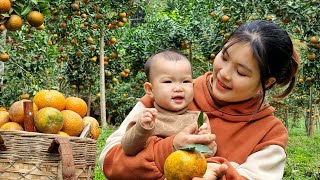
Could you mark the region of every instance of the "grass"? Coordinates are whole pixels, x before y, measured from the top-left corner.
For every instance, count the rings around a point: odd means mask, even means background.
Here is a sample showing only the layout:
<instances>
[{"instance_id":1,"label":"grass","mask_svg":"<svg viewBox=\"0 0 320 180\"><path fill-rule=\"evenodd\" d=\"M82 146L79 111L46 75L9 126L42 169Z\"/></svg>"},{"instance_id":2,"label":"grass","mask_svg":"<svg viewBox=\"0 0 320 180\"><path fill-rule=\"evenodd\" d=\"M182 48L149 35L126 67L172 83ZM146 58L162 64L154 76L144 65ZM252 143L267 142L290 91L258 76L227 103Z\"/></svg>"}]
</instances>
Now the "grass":
<instances>
[{"instance_id":1,"label":"grass","mask_svg":"<svg viewBox=\"0 0 320 180\"><path fill-rule=\"evenodd\" d=\"M318 152L320 149L320 129L318 126L315 130L313 138L307 137L305 132L303 123L299 124L294 127L289 128L289 140L287 148L288 157L287 160L283 180L306 180L304 179L313 180L320 180L320 153ZM105 179L100 168L99 161L98 162L99 155L105 145L105 141L110 134L115 130L115 127L110 127L112 128L103 129L99 138L97 142L97 155L95 171L95 180L103 180Z\"/></svg>"},{"instance_id":2,"label":"grass","mask_svg":"<svg viewBox=\"0 0 320 180\"><path fill-rule=\"evenodd\" d=\"M284 180L298 180L302 179L315 180L320 180L320 153L318 152L320 149L320 131L319 127L315 128L314 137L310 138L306 136L304 125L300 124L300 126L289 129L289 140L288 144L287 149L288 156L285 169Z\"/></svg>"}]
</instances>

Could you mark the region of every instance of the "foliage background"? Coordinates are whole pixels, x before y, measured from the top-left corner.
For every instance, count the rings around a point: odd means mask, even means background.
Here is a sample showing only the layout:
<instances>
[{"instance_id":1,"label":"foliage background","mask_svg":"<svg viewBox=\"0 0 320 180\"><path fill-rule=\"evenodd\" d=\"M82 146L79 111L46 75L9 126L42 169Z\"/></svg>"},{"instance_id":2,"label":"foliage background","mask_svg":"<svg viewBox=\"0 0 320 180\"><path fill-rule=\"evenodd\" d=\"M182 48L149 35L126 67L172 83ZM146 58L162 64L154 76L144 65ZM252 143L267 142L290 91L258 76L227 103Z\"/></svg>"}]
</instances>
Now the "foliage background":
<instances>
[{"instance_id":1,"label":"foliage background","mask_svg":"<svg viewBox=\"0 0 320 180\"><path fill-rule=\"evenodd\" d=\"M171 48L179 49L190 59L194 67L194 76L196 77L212 69L214 57L219 51L224 40L229 37L231 32L241 24L256 19L262 19L274 22L287 30L300 54L301 64L296 87L291 95L282 100L267 98L276 108L276 113L284 122L287 127L300 127L290 135L297 141L289 141L288 153L298 155L288 159L289 163L285 174L288 179L296 179L296 176L319 178L319 168L309 159L305 159L309 146L299 148L298 142L302 141L311 146L316 147L314 140L318 140L318 131L315 131L315 139L309 139L299 135L306 133L312 138L310 124L319 125L319 114L314 110L318 110L320 87L319 78L320 60L319 53L320 43L310 43L310 38L314 36L320 39L320 2L316 0L264 0L260 1L236 0L213 1L205 0L138 0L134 1L126 0L77 1L49 0L16 0L17 5L12 12L20 15L25 19L25 15L32 10L37 10L45 14L45 29L41 31L24 24L21 30L13 32L3 31L0 40L0 53L7 52L10 56L10 60L4 63L0 61L0 105L9 108L12 103L20 99L21 94L29 94L31 99L35 93L41 89L56 89L68 96L75 95L91 102L91 114L99 119L100 115L99 59L100 45L105 43L103 56L108 59L105 63L106 112L110 123L119 124L137 101L144 94L142 89L145 78L142 68L144 63L149 56L160 49ZM125 77L120 74L126 69L130 70L129 74ZM299 166L305 166L308 170L295 171ZM118 15L126 11L126 21ZM1 21L7 18L10 14L1 14ZM100 41L102 31L105 36L104 43ZM109 135L101 135L100 142L104 140ZM116 43L109 43L112 37L116 38ZM71 8L74 3L79 5L78 9ZM92 38L93 42L88 44L88 38ZM316 150L310 150L311 154L316 154ZM228 15L229 20L222 20ZM320 157L315 156L317 163ZM314 52L314 58L309 57Z\"/></svg>"}]
</instances>

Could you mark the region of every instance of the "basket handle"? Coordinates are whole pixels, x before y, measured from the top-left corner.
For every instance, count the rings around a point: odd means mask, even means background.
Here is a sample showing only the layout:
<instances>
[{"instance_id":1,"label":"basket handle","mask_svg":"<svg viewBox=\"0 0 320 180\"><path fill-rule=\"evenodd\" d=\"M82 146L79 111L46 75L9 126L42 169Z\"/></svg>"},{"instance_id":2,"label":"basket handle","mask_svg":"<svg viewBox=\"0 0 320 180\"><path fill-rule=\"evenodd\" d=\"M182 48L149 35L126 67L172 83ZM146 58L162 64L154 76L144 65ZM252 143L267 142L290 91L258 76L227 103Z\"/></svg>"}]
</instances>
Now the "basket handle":
<instances>
[{"instance_id":1,"label":"basket handle","mask_svg":"<svg viewBox=\"0 0 320 180\"><path fill-rule=\"evenodd\" d=\"M58 151L61 156L62 168L62 176L64 180L72 180L76 179L75 176L75 168L73 154L72 145L68 139L67 138L57 137L52 142L49 148L48 147L48 152L53 153L57 153Z\"/></svg>"},{"instance_id":2,"label":"basket handle","mask_svg":"<svg viewBox=\"0 0 320 180\"><path fill-rule=\"evenodd\" d=\"M0 151L6 151L7 149L4 143L4 141L1 135L0 136Z\"/></svg>"}]
</instances>

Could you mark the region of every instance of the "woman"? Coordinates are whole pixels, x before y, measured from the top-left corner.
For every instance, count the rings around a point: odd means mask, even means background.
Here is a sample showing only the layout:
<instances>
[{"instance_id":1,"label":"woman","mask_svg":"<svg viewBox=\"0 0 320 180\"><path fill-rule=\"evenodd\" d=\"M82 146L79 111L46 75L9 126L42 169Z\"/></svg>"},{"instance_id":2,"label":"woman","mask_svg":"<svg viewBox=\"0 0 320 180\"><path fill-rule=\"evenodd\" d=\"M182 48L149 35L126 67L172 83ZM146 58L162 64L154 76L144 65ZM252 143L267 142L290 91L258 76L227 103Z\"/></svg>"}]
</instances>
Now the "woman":
<instances>
[{"instance_id":1,"label":"woman","mask_svg":"<svg viewBox=\"0 0 320 180\"><path fill-rule=\"evenodd\" d=\"M294 86L298 65L298 57L294 50L291 40L288 33L272 22L257 20L242 24L229 38L215 59L212 73L208 72L194 80L194 99L188 109L195 110L203 110L209 117L212 134L194 135L196 127L191 125L175 135L166 138L152 137L148 139L148 147L135 157L126 157L119 143L125 131L126 126L135 114L142 111L147 107L152 107L152 100L146 94L136 105L117 131L108 138L105 148L100 157L103 171L108 179L164 179L163 167L166 157L177 148L190 144L203 144L212 148L217 145L218 150L215 156L207 159L208 163L207 171L203 179L216 179L220 177L224 179L282 179L286 156L285 148L288 140L288 133L279 119L274 116L274 108L264 102L266 91L274 87L281 87L286 86L283 92L274 96L279 98L284 97L290 93Z\"/></svg>"}]
</instances>

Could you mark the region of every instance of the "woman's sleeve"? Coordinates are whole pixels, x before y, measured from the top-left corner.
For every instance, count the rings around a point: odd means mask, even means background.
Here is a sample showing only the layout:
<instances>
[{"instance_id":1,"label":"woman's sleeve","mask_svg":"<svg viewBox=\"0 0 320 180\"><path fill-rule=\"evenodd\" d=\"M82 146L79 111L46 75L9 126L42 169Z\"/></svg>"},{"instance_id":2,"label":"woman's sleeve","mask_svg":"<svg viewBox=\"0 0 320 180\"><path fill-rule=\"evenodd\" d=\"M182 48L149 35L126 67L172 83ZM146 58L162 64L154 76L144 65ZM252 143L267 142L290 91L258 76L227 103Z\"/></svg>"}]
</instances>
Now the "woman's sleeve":
<instances>
[{"instance_id":1,"label":"woman's sleeve","mask_svg":"<svg viewBox=\"0 0 320 180\"><path fill-rule=\"evenodd\" d=\"M223 180L234 179L264 179L281 180L283 176L286 158L286 154L284 150L281 146L275 145L269 145L263 149L254 153L250 155L244 163L240 165L234 162L230 162L225 159L221 157L215 157L208 159L209 162L213 162L223 164L227 164L229 168L226 175L222 178Z\"/></svg>"},{"instance_id":2,"label":"woman's sleeve","mask_svg":"<svg viewBox=\"0 0 320 180\"><path fill-rule=\"evenodd\" d=\"M144 104L139 101L130 112L123 122L122 122L120 126L115 132L110 135L106 141L106 142L105 146L100 155L99 159L101 168L103 169L104 160L107 153L110 149L116 145L121 143L121 140L126 131L127 125L128 127L129 122L131 122L138 113L142 112L145 108Z\"/></svg>"},{"instance_id":3,"label":"woman's sleeve","mask_svg":"<svg viewBox=\"0 0 320 180\"><path fill-rule=\"evenodd\" d=\"M108 180L119 179L155 179L164 179L164 172L163 168L165 160L169 154L173 152L173 141L174 135L163 139L162 137L152 136L148 139L146 147L135 156L126 156L120 144L115 146L107 153L105 157L103 170L104 174Z\"/></svg>"}]
</instances>

